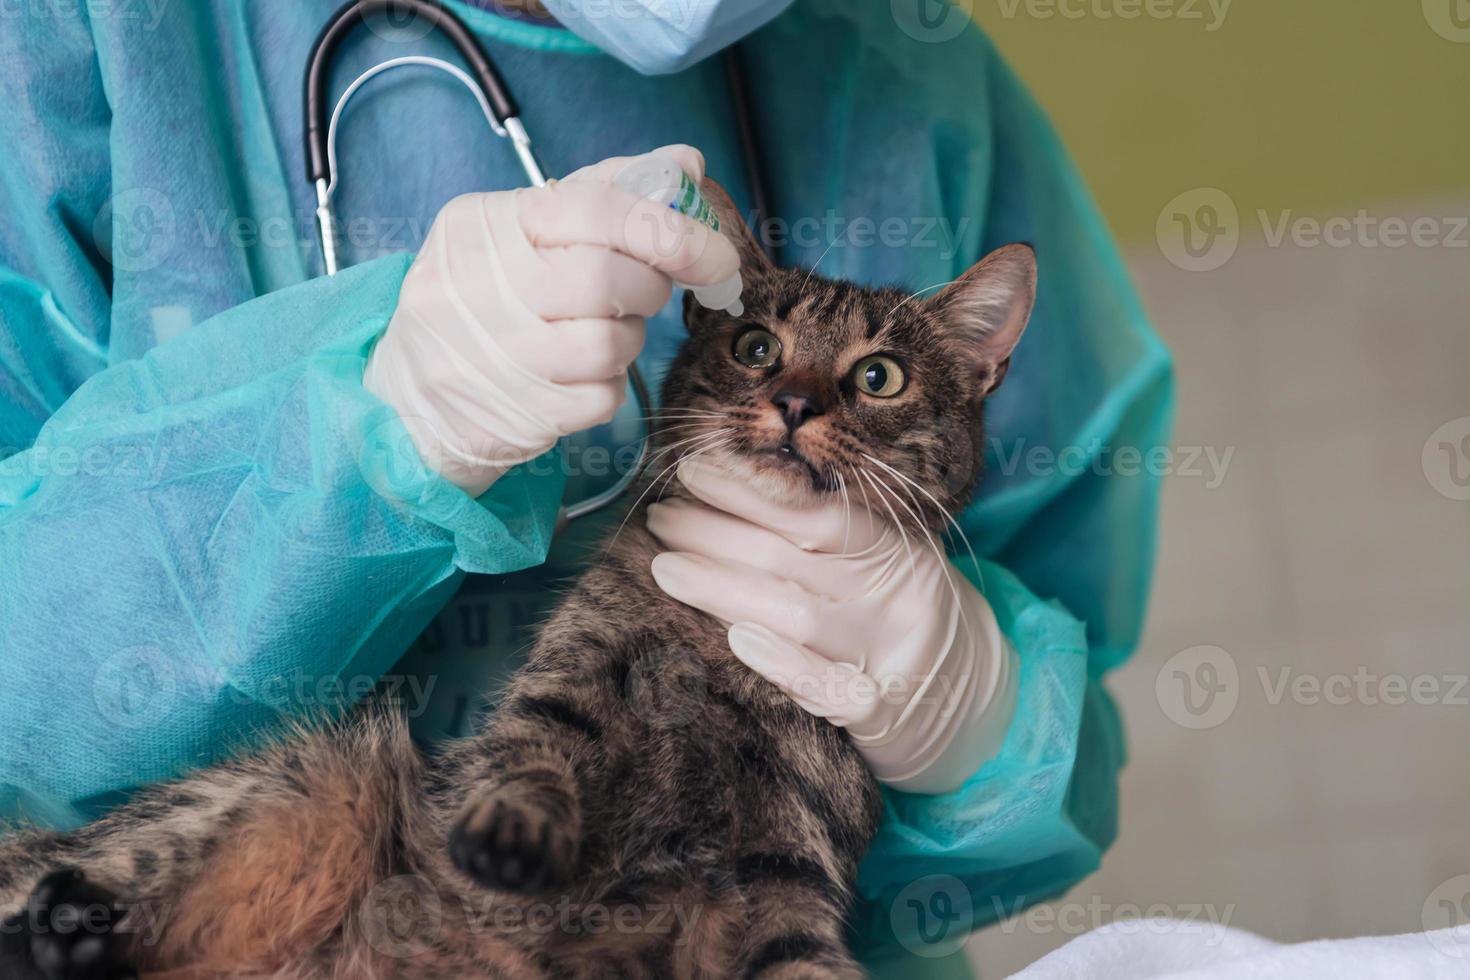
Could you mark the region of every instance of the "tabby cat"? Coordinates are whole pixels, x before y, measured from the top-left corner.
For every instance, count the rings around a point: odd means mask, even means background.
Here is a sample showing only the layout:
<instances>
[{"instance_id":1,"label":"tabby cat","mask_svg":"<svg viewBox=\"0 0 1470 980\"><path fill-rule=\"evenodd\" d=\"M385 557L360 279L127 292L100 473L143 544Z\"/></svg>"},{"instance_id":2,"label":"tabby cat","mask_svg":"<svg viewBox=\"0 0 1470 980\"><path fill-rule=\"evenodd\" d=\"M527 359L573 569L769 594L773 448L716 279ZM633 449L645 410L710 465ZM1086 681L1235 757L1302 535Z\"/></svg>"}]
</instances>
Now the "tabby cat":
<instances>
[{"instance_id":1,"label":"tabby cat","mask_svg":"<svg viewBox=\"0 0 1470 980\"><path fill-rule=\"evenodd\" d=\"M642 524L646 499L680 491L668 464L701 453L790 498L836 495L869 453L931 494L936 504L901 510L911 535L934 535L971 493L981 463L981 402L1001 382L1035 296L1035 255L1024 245L1002 247L929 299L894 289L869 289L770 264L718 185L705 188L743 260L745 313L738 318L685 303L689 335L668 376L644 501L559 606L482 731L432 753L413 745L397 712L369 705L340 722L303 729L257 753L145 792L103 819L74 833L25 832L0 843L0 969L3 979L252 977L308 980L661 977L843 978L863 975L844 943L844 920L857 867L876 830L882 805L875 781L843 731L809 714L731 655L723 624L661 593L649 573L659 546ZM881 481L896 500L903 486Z\"/></svg>"}]
</instances>

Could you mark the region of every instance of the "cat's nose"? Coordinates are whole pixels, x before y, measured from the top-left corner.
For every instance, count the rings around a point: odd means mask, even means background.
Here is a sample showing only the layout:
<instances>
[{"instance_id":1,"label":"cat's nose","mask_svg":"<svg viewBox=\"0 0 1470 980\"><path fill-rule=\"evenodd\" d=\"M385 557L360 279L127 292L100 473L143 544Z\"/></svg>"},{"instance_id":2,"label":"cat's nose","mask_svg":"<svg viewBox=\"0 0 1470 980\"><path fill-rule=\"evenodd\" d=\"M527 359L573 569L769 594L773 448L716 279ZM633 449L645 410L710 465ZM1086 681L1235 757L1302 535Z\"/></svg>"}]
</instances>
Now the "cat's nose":
<instances>
[{"instance_id":1,"label":"cat's nose","mask_svg":"<svg viewBox=\"0 0 1470 980\"><path fill-rule=\"evenodd\" d=\"M817 396L810 391L795 389L784 389L772 397L772 402L781 413L789 431L793 431L813 417L824 413L824 407Z\"/></svg>"}]
</instances>

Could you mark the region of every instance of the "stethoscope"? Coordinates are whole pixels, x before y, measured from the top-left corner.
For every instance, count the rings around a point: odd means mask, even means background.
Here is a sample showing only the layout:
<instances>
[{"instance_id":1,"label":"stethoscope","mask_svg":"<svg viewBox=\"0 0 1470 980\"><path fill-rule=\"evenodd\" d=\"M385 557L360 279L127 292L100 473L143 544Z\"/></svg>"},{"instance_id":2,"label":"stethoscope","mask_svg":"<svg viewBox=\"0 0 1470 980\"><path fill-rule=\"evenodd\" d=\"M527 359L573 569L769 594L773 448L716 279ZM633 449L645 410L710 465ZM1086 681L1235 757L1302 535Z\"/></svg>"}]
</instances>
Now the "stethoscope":
<instances>
[{"instance_id":1,"label":"stethoscope","mask_svg":"<svg viewBox=\"0 0 1470 980\"><path fill-rule=\"evenodd\" d=\"M433 0L351 0L333 15L311 47L305 79L305 144L308 180L314 185L323 262L328 276L339 270L332 199L339 177L336 155L336 131L346 103L370 80L388 71L411 66L429 67L446 72L470 89L495 135L509 140L531 186L544 186L547 182L515 102L489 55L457 16ZM342 92L328 115L328 76L333 57L344 38L371 16L390 13L421 18L454 44L470 72L438 58L414 55L388 59L364 71ZM556 529L614 503L635 483L644 468L650 448L652 402L645 382L636 365L629 365L628 380L643 421L639 452L634 465L610 489L562 508ZM746 175L758 219L766 213L764 188L755 136L737 57L732 50L726 53L725 62L746 165Z\"/></svg>"}]
</instances>

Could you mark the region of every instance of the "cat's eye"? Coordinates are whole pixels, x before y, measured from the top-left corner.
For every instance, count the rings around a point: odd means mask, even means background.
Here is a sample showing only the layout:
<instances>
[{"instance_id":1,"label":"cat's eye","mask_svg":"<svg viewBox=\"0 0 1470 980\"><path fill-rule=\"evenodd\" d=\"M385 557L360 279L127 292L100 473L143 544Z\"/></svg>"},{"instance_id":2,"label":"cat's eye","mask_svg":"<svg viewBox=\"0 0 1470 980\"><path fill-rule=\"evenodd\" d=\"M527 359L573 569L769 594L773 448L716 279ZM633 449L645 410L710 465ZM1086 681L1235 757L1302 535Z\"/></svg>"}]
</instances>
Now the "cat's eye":
<instances>
[{"instance_id":1,"label":"cat's eye","mask_svg":"<svg viewBox=\"0 0 1470 980\"><path fill-rule=\"evenodd\" d=\"M881 355L875 355L863 359L855 366L852 376L853 382L859 390L874 397L885 398L893 397L903 390L906 379L902 368L893 358Z\"/></svg>"},{"instance_id":2,"label":"cat's eye","mask_svg":"<svg viewBox=\"0 0 1470 980\"><path fill-rule=\"evenodd\" d=\"M738 336L733 346L733 355L738 362L750 368L762 369L770 367L776 363L781 353L781 345L779 339L768 331L756 327L745 331Z\"/></svg>"}]
</instances>

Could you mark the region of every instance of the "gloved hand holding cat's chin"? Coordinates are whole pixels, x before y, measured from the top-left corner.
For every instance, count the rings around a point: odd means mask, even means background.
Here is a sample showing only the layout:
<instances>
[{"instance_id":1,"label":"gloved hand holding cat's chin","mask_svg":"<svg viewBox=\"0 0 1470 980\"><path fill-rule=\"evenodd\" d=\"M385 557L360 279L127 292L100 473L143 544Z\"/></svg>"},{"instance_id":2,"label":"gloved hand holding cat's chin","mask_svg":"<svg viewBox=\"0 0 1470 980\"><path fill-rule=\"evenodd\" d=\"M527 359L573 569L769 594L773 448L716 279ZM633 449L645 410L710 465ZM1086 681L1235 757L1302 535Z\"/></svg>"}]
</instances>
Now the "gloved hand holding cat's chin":
<instances>
[{"instance_id":1,"label":"gloved hand holding cat's chin","mask_svg":"<svg viewBox=\"0 0 1470 980\"><path fill-rule=\"evenodd\" d=\"M389 326L369 356L363 386L398 412L425 463L472 496L479 496L500 474L549 450L560 437L609 421L626 397L626 370L642 348L646 318L659 312L672 296L672 274L685 284L705 285L727 279L740 265L735 250L722 236L676 212L615 187L612 179L633 158L610 158L544 187L460 196L443 206L407 275ZM703 157L690 146L670 146L654 152L674 158L697 183L703 176Z\"/></svg>"},{"instance_id":2,"label":"gloved hand holding cat's chin","mask_svg":"<svg viewBox=\"0 0 1470 980\"><path fill-rule=\"evenodd\" d=\"M847 730L879 781L908 792L942 793L954 790L1000 750L1014 710L1018 663L986 599L949 563L930 535L899 527L854 502L838 498L806 507L770 500L737 475L699 459L682 462L678 478L698 500L675 499L650 506L647 527L669 550L653 559L652 573L662 591L729 624L730 648L741 661L782 689L807 711Z\"/></svg>"}]
</instances>

